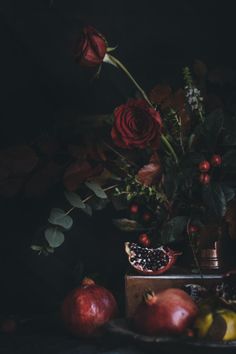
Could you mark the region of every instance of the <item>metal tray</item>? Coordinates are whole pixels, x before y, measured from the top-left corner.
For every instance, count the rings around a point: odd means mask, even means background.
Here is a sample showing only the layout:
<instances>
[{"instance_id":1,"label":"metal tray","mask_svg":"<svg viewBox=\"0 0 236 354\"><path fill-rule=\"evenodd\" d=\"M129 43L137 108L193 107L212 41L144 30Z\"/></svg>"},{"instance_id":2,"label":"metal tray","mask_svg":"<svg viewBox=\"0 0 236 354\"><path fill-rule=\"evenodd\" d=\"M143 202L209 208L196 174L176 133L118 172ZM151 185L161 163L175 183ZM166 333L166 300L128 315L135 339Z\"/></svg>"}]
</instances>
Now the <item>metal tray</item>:
<instances>
[{"instance_id":1,"label":"metal tray","mask_svg":"<svg viewBox=\"0 0 236 354\"><path fill-rule=\"evenodd\" d=\"M138 342L139 346L141 345L147 348L152 349L157 353L157 349L162 350L159 354L168 352L168 348L173 353L173 349L177 350L177 352L182 354L186 352L189 354L191 349L191 354L195 353L222 353L222 349L224 353L229 353L236 354L236 341L212 341L202 340L194 338L183 336L172 336L158 337L142 335L134 331L133 330L128 320L123 318L119 318L111 321L106 325L106 330L110 333L133 341ZM202 352L204 348L207 352L206 351Z\"/></svg>"}]
</instances>

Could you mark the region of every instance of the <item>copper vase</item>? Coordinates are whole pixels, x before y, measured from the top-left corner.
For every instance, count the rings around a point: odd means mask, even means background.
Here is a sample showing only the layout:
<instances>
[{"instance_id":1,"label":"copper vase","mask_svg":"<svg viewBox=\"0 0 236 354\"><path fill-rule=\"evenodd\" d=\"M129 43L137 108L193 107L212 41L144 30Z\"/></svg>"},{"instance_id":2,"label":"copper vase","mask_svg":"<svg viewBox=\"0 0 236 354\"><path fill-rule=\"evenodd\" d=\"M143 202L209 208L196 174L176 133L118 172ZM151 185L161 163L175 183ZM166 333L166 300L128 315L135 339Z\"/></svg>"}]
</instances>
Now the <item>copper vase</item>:
<instances>
[{"instance_id":1,"label":"copper vase","mask_svg":"<svg viewBox=\"0 0 236 354\"><path fill-rule=\"evenodd\" d=\"M199 252L198 257L199 264L201 269L206 270L206 269L211 270L218 270L223 268L224 264L222 254L222 246L220 241L215 241L212 245L212 247L210 248L201 249Z\"/></svg>"}]
</instances>

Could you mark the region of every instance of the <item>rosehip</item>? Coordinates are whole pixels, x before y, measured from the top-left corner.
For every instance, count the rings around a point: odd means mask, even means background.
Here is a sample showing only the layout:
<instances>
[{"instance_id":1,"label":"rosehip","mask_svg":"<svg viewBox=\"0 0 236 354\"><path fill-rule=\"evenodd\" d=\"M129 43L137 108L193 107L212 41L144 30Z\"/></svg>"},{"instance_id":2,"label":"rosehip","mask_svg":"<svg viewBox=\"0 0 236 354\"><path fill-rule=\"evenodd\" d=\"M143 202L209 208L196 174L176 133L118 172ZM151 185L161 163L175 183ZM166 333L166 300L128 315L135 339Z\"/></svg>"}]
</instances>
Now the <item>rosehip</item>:
<instances>
[{"instance_id":1,"label":"rosehip","mask_svg":"<svg viewBox=\"0 0 236 354\"><path fill-rule=\"evenodd\" d=\"M222 159L220 155L216 155L216 154L211 157L211 162L212 166L217 167L215 166L220 166L222 162Z\"/></svg>"},{"instance_id":2,"label":"rosehip","mask_svg":"<svg viewBox=\"0 0 236 354\"><path fill-rule=\"evenodd\" d=\"M210 168L210 163L206 160L204 160L198 164L200 165L198 166L200 171L203 172L208 172Z\"/></svg>"},{"instance_id":3,"label":"rosehip","mask_svg":"<svg viewBox=\"0 0 236 354\"><path fill-rule=\"evenodd\" d=\"M208 174L201 173L199 177L199 179L200 183L205 185L208 184L209 184L211 178L212 177Z\"/></svg>"},{"instance_id":4,"label":"rosehip","mask_svg":"<svg viewBox=\"0 0 236 354\"><path fill-rule=\"evenodd\" d=\"M198 232L199 231L198 227L194 225L190 225L188 229L189 234L193 234Z\"/></svg>"},{"instance_id":5,"label":"rosehip","mask_svg":"<svg viewBox=\"0 0 236 354\"><path fill-rule=\"evenodd\" d=\"M137 214L139 209L139 208L138 204L134 203L130 206L130 212L134 214Z\"/></svg>"},{"instance_id":6,"label":"rosehip","mask_svg":"<svg viewBox=\"0 0 236 354\"><path fill-rule=\"evenodd\" d=\"M151 242L147 234L145 233L141 234L139 236L139 243L146 247L150 246Z\"/></svg>"},{"instance_id":7,"label":"rosehip","mask_svg":"<svg viewBox=\"0 0 236 354\"><path fill-rule=\"evenodd\" d=\"M145 212L142 216L142 219L146 222L150 221L151 217L151 214L149 212Z\"/></svg>"}]
</instances>

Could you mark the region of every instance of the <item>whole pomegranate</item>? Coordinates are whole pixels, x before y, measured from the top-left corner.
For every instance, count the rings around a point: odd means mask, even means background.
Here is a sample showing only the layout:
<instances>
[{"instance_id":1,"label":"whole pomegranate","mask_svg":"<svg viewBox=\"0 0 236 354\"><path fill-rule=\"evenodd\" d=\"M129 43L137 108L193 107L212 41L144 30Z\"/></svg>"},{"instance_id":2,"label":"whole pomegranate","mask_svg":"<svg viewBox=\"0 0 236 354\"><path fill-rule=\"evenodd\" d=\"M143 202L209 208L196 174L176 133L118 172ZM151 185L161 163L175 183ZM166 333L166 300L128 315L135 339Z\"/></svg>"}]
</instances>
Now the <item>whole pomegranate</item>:
<instances>
[{"instance_id":1,"label":"whole pomegranate","mask_svg":"<svg viewBox=\"0 0 236 354\"><path fill-rule=\"evenodd\" d=\"M114 318L117 313L117 303L112 293L104 287L95 284L95 283L92 279L86 278L82 282L81 286L77 288L67 295L62 304L61 309L62 319L67 329L74 335L84 337L89 337L97 335L101 332L101 327L111 319Z\"/></svg>"},{"instance_id":2,"label":"whole pomegranate","mask_svg":"<svg viewBox=\"0 0 236 354\"><path fill-rule=\"evenodd\" d=\"M198 308L190 296L183 290L175 288L169 288L158 293L148 292L144 295L144 300L137 308L133 320L134 326L140 333L148 335L170 335L181 334L185 332L195 318L198 312Z\"/></svg>"}]
</instances>

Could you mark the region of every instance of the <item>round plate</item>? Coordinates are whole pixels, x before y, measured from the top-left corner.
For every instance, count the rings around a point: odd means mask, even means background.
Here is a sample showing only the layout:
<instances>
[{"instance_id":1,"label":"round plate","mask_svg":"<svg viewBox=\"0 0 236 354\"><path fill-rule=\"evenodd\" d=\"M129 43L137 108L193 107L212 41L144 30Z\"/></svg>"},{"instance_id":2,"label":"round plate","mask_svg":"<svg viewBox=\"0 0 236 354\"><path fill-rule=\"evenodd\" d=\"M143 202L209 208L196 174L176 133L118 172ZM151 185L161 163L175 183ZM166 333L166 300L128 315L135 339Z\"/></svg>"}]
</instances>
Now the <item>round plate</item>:
<instances>
[{"instance_id":1,"label":"round plate","mask_svg":"<svg viewBox=\"0 0 236 354\"><path fill-rule=\"evenodd\" d=\"M236 341L210 341L197 339L189 337L177 336L178 337L170 336L161 337L157 336L150 336L142 335L134 331L133 330L128 320L121 318L110 321L106 326L107 331L111 333L125 337L139 342L147 345L151 345L155 347L163 347L163 348L168 346L172 348L182 349L186 349L190 348L195 349L194 354L197 350L208 349L208 354L210 349L213 349L215 354L217 349L230 349L235 348L234 351L236 354Z\"/></svg>"}]
</instances>

